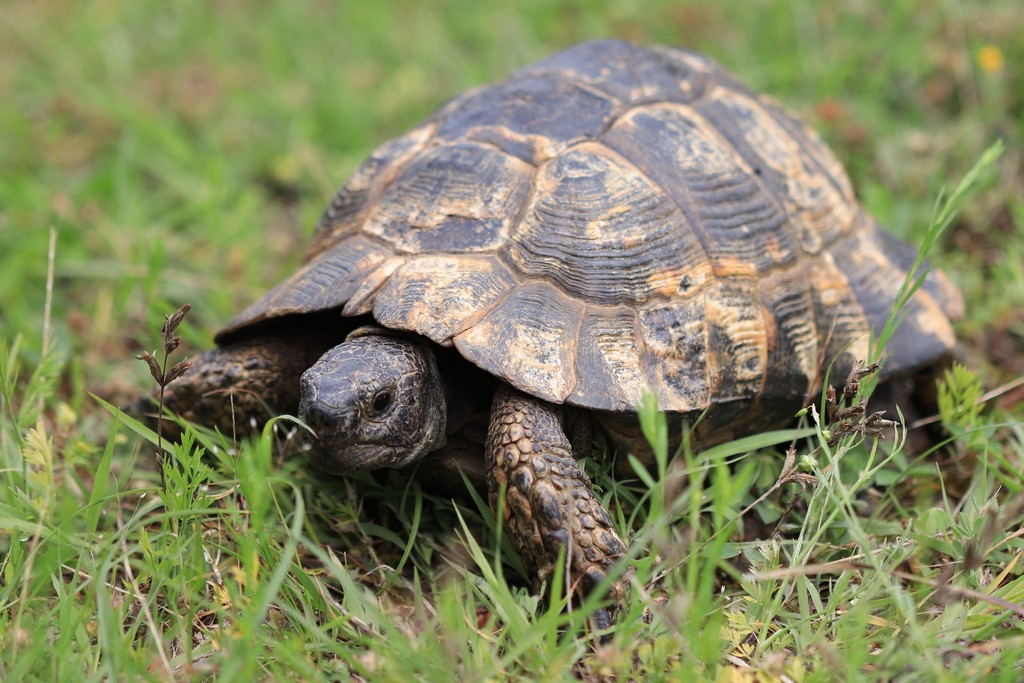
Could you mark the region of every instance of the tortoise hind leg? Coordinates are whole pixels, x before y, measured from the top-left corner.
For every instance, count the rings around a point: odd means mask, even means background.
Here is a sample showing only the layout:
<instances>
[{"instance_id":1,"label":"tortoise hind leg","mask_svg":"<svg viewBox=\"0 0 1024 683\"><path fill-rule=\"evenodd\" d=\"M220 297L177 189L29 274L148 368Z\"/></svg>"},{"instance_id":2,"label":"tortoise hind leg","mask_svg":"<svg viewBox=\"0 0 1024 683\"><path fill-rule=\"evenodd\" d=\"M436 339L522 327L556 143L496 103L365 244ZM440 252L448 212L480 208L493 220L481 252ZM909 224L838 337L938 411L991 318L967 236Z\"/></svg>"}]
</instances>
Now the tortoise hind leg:
<instances>
[{"instance_id":1,"label":"tortoise hind leg","mask_svg":"<svg viewBox=\"0 0 1024 683\"><path fill-rule=\"evenodd\" d=\"M626 552L626 546L614 529L607 513L593 494L590 481L574 458L560 419L561 408L506 388L500 388L494 397L486 447L486 470L491 507L497 510L501 489L506 490L502 522L528 570L538 584L551 579L560 552L564 549L567 581L571 592L591 593L606 576L611 565ZM620 581L611 587L612 614L622 599L624 587ZM611 612L595 614L595 621L600 628L611 624Z\"/></svg>"}]
</instances>

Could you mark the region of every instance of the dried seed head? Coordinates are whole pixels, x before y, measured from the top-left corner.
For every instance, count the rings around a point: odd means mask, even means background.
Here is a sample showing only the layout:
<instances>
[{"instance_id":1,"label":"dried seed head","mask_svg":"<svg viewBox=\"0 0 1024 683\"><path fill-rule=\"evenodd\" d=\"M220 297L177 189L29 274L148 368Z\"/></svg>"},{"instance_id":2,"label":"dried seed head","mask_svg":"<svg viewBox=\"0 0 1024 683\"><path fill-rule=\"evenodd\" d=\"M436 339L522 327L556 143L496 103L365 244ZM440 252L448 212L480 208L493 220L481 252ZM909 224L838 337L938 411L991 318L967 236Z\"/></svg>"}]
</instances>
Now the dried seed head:
<instances>
[{"instance_id":1,"label":"dried seed head","mask_svg":"<svg viewBox=\"0 0 1024 683\"><path fill-rule=\"evenodd\" d=\"M169 384L186 373L193 363L192 359L186 359L174 365L167 374L166 383Z\"/></svg>"},{"instance_id":2,"label":"dried seed head","mask_svg":"<svg viewBox=\"0 0 1024 683\"><path fill-rule=\"evenodd\" d=\"M162 328L162 333L166 339L173 335L175 331L191 308L191 303L186 303L174 313L169 316L165 316L165 322Z\"/></svg>"},{"instance_id":3,"label":"dried seed head","mask_svg":"<svg viewBox=\"0 0 1024 683\"><path fill-rule=\"evenodd\" d=\"M177 349L181 342L181 337L175 336L164 340L164 350L166 354L170 354Z\"/></svg>"},{"instance_id":4,"label":"dried seed head","mask_svg":"<svg viewBox=\"0 0 1024 683\"><path fill-rule=\"evenodd\" d=\"M155 381L159 384L163 384L163 374L159 364L155 356L155 352L151 353L147 351L136 356L137 359L144 361L148 364L151 374Z\"/></svg>"},{"instance_id":5,"label":"dried seed head","mask_svg":"<svg viewBox=\"0 0 1024 683\"><path fill-rule=\"evenodd\" d=\"M863 361L857 361L845 383L843 389L844 399L851 398L859 392L861 384L861 380L877 371L880 366L877 362L865 365Z\"/></svg>"}]
</instances>

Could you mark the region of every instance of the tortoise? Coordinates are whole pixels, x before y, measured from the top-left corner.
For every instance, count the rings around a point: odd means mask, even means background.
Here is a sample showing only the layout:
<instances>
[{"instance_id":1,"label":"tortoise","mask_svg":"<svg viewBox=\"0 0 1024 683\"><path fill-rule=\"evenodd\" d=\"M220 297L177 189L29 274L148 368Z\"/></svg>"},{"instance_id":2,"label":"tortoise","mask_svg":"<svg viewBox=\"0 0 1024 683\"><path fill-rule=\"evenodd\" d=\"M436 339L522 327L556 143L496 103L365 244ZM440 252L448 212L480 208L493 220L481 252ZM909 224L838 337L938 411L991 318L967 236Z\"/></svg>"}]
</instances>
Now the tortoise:
<instances>
[{"instance_id":1,"label":"tortoise","mask_svg":"<svg viewBox=\"0 0 1024 683\"><path fill-rule=\"evenodd\" d=\"M493 508L504 493L502 522L532 577L547 581L563 548L567 575L574 590L594 591L626 548L579 464L599 429L613 446L644 454L634 414L646 391L652 392L663 410L692 422L700 445L787 423L828 376L843 378L882 328L917 251L883 230L858 203L841 164L816 134L773 100L753 93L705 55L680 49L601 40L584 43L515 72L501 83L464 92L410 132L377 148L337 193L315 228L302 267L226 325L188 373L172 386L167 405L188 418L225 429L264 422L271 414L296 413L317 434L310 455L313 466L332 474L415 465L448 479L455 465L486 483ZM905 306L905 318L888 343L882 379L908 375L944 357L955 343L951 322L963 311L960 293L941 273L932 272ZM621 598L621 586L612 585L612 605Z\"/></svg>"}]
</instances>

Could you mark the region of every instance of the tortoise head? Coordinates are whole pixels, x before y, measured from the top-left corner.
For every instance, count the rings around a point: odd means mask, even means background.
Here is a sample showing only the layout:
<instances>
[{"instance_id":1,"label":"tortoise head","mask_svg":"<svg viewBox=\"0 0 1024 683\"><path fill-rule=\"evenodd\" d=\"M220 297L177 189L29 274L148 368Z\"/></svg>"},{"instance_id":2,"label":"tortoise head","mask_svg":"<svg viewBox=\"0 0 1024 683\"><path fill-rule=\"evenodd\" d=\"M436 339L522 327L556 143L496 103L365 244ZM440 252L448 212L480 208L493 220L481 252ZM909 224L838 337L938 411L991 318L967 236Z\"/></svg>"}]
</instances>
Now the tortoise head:
<instances>
[{"instance_id":1,"label":"tortoise head","mask_svg":"<svg viewBox=\"0 0 1024 683\"><path fill-rule=\"evenodd\" d=\"M401 337L382 328L358 328L341 344L328 351L302 375L299 416L316 434L310 458L313 466L333 475L380 468L399 468L411 464L444 445L447 411L440 374L432 351L416 340Z\"/></svg>"}]
</instances>

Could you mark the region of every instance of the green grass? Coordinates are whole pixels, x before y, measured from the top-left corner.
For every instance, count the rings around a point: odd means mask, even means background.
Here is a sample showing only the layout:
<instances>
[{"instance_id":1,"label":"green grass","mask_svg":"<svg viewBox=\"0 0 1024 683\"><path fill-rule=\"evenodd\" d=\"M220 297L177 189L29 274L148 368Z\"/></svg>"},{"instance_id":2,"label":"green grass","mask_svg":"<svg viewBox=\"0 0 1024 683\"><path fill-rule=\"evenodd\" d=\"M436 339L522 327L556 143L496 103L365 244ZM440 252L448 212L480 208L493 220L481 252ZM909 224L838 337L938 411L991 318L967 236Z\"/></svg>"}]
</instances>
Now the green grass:
<instances>
[{"instance_id":1,"label":"green grass","mask_svg":"<svg viewBox=\"0 0 1024 683\"><path fill-rule=\"evenodd\" d=\"M44 3L10 0L0 16L0 550L0 679L359 679L376 680L676 678L738 680L1019 680L1023 648L1024 392L1011 387L976 408L978 397L1024 376L1024 11L1014 2L897 1L881 7L853 0L826 3L732 0L717 3L625 2L416 3L82 1ZM147 369L132 356L157 346L162 317L187 301L195 307L180 331L185 355L209 346L211 332L295 266L310 228L338 185L373 147L408 128L453 95L580 40L604 35L689 46L710 53L755 88L772 94L819 129L848 167L861 200L894 233L922 245L943 217L938 207L996 138L1007 148L967 195L929 254L964 290L968 314L957 325L964 368L952 369L939 401L951 441L923 458L881 446L808 418L789 471L772 443L788 443L792 434L763 435L677 460L629 479L602 461L586 463L633 549L630 600L606 644L585 629L583 610L548 609L529 589L485 507L433 497L395 474L326 481L295 459L285 423L244 444L194 431L169 451L168 488L160 491L150 436L88 393L120 406L151 385ZM649 411L644 424L654 437L667 428Z\"/></svg>"}]
</instances>

